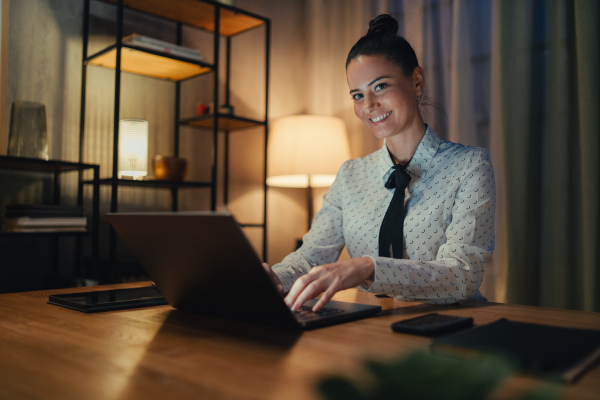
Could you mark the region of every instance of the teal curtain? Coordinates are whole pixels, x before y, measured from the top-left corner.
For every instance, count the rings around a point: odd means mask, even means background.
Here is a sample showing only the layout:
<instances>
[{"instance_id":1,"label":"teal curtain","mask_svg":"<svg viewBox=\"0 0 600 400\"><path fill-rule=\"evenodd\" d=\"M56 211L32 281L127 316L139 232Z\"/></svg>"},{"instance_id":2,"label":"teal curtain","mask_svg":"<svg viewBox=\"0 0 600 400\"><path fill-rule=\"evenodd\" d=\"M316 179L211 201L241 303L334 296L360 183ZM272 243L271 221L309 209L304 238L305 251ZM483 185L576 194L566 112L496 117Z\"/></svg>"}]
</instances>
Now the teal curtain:
<instances>
[{"instance_id":1,"label":"teal curtain","mask_svg":"<svg viewBox=\"0 0 600 400\"><path fill-rule=\"evenodd\" d=\"M505 212L505 252L507 275L506 301L512 303L600 311L600 120L600 79L599 49L600 3L596 0L501 0L497 5L500 96Z\"/></svg>"}]
</instances>

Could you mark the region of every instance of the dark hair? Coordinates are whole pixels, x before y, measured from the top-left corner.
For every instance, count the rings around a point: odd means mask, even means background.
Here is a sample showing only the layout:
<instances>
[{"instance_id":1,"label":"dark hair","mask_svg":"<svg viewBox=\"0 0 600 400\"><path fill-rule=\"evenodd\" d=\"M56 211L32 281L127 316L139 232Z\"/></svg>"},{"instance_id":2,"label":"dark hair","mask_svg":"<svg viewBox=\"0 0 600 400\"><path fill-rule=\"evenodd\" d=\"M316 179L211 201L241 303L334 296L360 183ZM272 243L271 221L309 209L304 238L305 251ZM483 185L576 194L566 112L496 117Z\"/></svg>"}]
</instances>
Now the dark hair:
<instances>
[{"instance_id":1,"label":"dark hair","mask_svg":"<svg viewBox=\"0 0 600 400\"><path fill-rule=\"evenodd\" d=\"M360 56L382 55L399 66L402 70L405 76L411 76L414 70L419 64L415 53L411 45L402 37L397 35L398 27L398 22L391 16L387 14L383 14L370 21L369 25L369 29L366 35L359 39L349 52L346 63L346 69L352 60Z\"/></svg>"}]
</instances>

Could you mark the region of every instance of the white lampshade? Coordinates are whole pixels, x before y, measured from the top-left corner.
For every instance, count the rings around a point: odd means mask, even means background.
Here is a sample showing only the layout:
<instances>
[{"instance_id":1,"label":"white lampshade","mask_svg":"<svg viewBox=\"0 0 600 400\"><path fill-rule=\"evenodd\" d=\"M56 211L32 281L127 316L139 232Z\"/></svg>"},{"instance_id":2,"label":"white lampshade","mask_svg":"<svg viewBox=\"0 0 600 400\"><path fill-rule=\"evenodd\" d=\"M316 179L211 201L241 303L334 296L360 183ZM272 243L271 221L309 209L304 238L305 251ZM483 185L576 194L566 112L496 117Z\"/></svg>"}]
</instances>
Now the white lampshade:
<instances>
[{"instance_id":1,"label":"white lampshade","mask_svg":"<svg viewBox=\"0 0 600 400\"><path fill-rule=\"evenodd\" d=\"M143 179L148 173L148 121L133 119L122 119L119 123L119 141L118 146L119 150L118 165L118 177L130 177L134 179Z\"/></svg>"},{"instance_id":2,"label":"white lampshade","mask_svg":"<svg viewBox=\"0 0 600 400\"><path fill-rule=\"evenodd\" d=\"M332 184L338 170L344 161L350 158L349 147L345 124L340 118L327 116L298 115L280 118L274 121L270 129L268 147L268 173L267 184L271 186L300 188L313 187L327 187Z\"/></svg>"}]
</instances>

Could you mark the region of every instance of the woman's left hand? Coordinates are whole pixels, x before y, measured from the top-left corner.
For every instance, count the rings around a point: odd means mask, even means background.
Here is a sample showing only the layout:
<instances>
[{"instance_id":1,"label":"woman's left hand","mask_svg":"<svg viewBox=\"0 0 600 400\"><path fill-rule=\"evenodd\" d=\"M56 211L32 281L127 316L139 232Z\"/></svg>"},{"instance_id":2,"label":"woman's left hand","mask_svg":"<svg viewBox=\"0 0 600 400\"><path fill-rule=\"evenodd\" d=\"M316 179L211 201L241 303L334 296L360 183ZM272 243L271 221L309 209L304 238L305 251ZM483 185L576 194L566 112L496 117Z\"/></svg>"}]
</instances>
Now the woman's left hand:
<instances>
[{"instance_id":1,"label":"woman's left hand","mask_svg":"<svg viewBox=\"0 0 600 400\"><path fill-rule=\"evenodd\" d=\"M297 279L285 299L286 304L294 311L303 305L306 301L314 298L321 294L322 296L313 307L313 311L317 311L323 307L332 297L338 291L358 286L367 280L373 279L374 271L374 261L369 257L362 257L314 267L306 274Z\"/></svg>"}]
</instances>

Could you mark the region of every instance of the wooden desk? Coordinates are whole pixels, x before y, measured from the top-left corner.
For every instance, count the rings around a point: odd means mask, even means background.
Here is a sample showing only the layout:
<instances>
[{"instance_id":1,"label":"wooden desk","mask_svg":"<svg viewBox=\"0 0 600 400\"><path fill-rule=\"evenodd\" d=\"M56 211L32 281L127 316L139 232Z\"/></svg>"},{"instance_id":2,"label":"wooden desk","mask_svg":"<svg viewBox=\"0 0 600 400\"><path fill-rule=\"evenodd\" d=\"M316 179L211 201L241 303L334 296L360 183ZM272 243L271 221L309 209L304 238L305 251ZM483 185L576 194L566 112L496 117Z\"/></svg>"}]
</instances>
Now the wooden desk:
<instances>
[{"instance_id":1,"label":"wooden desk","mask_svg":"<svg viewBox=\"0 0 600 400\"><path fill-rule=\"evenodd\" d=\"M94 314L86 314L46 304L48 294L87 290L82 288L0 295L0 399L7 399L283 399L318 399L314 383L330 374L360 375L362 362L367 359L384 359L397 358L413 350L426 348L431 339L391 332L390 324L397 320L434 311L456 315L473 316L476 324L490 323L502 317L514 320L574 327L600 329L600 313L581 312L490 303L440 307L377 298L354 289L337 294L335 299L381 305L384 309L381 316L298 334L216 320L175 310L169 306ZM565 388L564 399L598 399L600 391L600 369L597 365L576 383ZM532 378L517 378L515 385L540 383ZM148 285L147 283L98 287L90 290Z\"/></svg>"}]
</instances>

